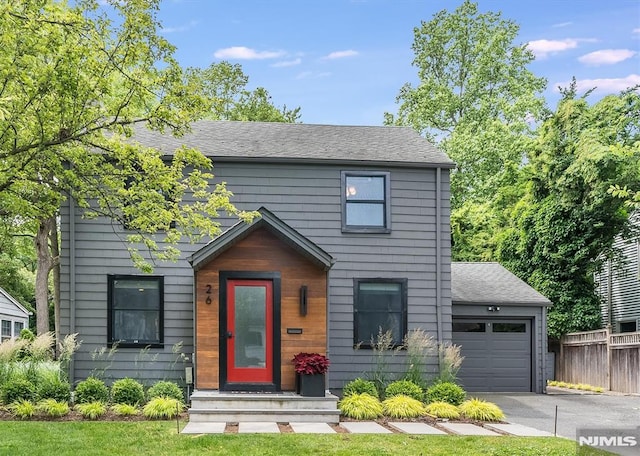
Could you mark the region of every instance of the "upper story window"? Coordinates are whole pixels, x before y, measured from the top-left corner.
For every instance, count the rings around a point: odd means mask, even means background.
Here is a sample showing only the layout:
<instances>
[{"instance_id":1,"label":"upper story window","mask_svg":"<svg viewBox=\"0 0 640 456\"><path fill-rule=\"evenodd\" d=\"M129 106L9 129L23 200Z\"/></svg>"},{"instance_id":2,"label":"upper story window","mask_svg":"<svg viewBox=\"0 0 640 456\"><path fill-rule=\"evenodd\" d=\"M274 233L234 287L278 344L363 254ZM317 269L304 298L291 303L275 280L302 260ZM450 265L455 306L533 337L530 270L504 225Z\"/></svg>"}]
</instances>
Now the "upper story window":
<instances>
[{"instance_id":1,"label":"upper story window","mask_svg":"<svg viewBox=\"0 0 640 456\"><path fill-rule=\"evenodd\" d=\"M342 199L342 231L347 232L386 233L391 232L390 209L390 172L358 171L343 171L341 175Z\"/></svg>"},{"instance_id":2,"label":"upper story window","mask_svg":"<svg viewBox=\"0 0 640 456\"><path fill-rule=\"evenodd\" d=\"M117 343L122 347L160 346L163 342L163 277L149 276L115 275L108 275L108 322L107 335L109 344Z\"/></svg>"}]
</instances>

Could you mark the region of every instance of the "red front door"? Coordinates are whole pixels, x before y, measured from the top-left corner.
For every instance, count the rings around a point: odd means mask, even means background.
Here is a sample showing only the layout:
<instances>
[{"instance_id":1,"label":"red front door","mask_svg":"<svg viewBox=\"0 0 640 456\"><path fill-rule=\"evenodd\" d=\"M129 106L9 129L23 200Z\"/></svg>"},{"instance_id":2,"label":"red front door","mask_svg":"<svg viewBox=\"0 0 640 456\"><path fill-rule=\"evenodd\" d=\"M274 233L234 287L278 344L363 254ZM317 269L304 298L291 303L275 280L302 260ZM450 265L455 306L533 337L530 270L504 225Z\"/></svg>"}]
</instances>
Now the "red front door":
<instances>
[{"instance_id":1,"label":"red front door","mask_svg":"<svg viewBox=\"0 0 640 456\"><path fill-rule=\"evenodd\" d=\"M227 284L227 347L227 383L273 383L273 282L268 280L258 280L228 279Z\"/></svg>"}]
</instances>

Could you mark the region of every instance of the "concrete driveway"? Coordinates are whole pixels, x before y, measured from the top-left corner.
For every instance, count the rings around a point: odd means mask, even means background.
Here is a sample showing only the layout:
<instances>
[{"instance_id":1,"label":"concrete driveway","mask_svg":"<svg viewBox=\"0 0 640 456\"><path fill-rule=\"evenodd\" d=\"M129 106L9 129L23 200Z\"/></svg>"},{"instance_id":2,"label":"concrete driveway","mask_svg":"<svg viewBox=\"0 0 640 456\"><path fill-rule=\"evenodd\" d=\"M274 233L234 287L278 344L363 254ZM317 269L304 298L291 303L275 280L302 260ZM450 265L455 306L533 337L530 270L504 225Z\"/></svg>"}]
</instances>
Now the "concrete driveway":
<instances>
[{"instance_id":1,"label":"concrete driveway","mask_svg":"<svg viewBox=\"0 0 640 456\"><path fill-rule=\"evenodd\" d=\"M500 394L488 393L469 394L474 397L479 397L495 403L502 409L506 416L507 421L554 433L556 407L557 405L557 435L577 440L577 429L612 430L625 430L634 429L632 435L639 437L638 445L640 445L640 395L588 394L577 394L562 392L549 392L549 394L539 394L529 393L525 394L509 393ZM632 454L640 454L637 446L633 449L638 452Z\"/></svg>"}]
</instances>

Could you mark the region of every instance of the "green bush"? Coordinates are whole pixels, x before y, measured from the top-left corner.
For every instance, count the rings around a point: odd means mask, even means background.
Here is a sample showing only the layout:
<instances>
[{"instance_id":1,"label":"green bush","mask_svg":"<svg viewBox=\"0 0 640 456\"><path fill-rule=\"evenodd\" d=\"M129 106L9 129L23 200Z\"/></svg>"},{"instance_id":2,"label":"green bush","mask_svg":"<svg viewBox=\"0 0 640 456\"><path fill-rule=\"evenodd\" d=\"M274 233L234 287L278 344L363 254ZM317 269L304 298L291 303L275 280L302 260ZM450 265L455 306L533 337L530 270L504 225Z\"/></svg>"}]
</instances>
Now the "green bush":
<instances>
[{"instance_id":1,"label":"green bush","mask_svg":"<svg viewBox=\"0 0 640 456\"><path fill-rule=\"evenodd\" d=\"M30 401L24 400L20 400L15 402L9 406L9 410L19 419L24 420L31 418L35 414L36 410L36 406Z\"/></svg>"},{"instance_id":2,"label":"green bush","mask_svg":"<svg viewBox=\"0 0 640 456\"><path fill-rule=\"evenodd\" d=\"M181 401L173 398L163 397L157 397L152 399L144 406L143 411L144 416L151 419L170 419L175 417L182 411L184 407Z\"/></svg>"},{"instance_id":3,"label":"green bush","mask_svg":"<svg viewBox=\"0 0 640 456\"><path fill-rule=\"evenodd\" d=\"M106 414L107 408L104 402L96 401L92 402L78 404L75 408L85 418L92 420L94 420Z\"/></svg>"},{"instance_id":4,"label":"green bush","mask_svg":"<svg viewBox=\"0 0 640 456\"><path fill-rule=\"evenodd\" d=\"M166 397L173 398L180 401L180 402L184 402L184 396L182 390L175 382L167 381L159 381L150 388L147 393L148 398L151 399L158 397Z\"/></svg>"},{"instance_id":5,"label":"green bush","mask_svg":"<svg viewBox=\"0 0 640 456\"><path fill-rule=\"evenodd\" d=\"M394 418L414 418L423 415L425 412L422 402L414 398L404 395L396 395L386 399L382 403L384 415Z\"/></svg>"},{"instance_id":6,"label":"green bush","mask_svg":"<svg viewBox=\"0 0 640 456\"><path fill-rule=\"evenodd\" d=\"M354 394L358 394L367 393L373 397L378 398L378 392L374 382L370 381L360 378L356 378L350 382L345 385L342 392L344 397L349 396Z\"/></svg>"},{"instance_id":7,"label":"green bush","mask_svg":"<svg viewBox=\"0 0 640 456\"><path fill-rule=\"evenodd\" d=\"M385 390L385 397L388 398L399 395L403 395L408 396L417 400L422 401L424 393L421 387L412 381L408 380L400 380L390 383Z\"/></svg>"},{"instance_id":8,"label":"green bush","mask_svg":"<svg viewBox=\"0 0 640 456\"><path fill-rule=\"evenodd\" d=\"M38 385L38 396L42 399L53 399L59 402L63 402L68 403L70 399L70 394L71 388L69 383L58 378L46 378Z\"/></svg>"},{"instance_id":9,"label":"green bush","mask_svg":"<svg viewBox=\"0 0 640 456\"><path fill-rule=\"evenodd\" d=\"M70 410L69 406L67 402L59 402L53 399L46 399L39 402L36 408L40 412L45 414L51 417L59 417L64 416L68 414Z\"/></svg>"},{"instance_id":10,"label":"green bush","mask_svg":"<svg viewBox=\"0 0 640 456\"><path fill-rule=\"evenodd\" d=\"M427 389L425 396L427 402L446 402L453 405L459 405L466 399L466 392L459 386L454 383L448 382L440 382Z\"/></svg>"},{"instance_id":11,"label":"green bush","mask_svg":"<svg viewBox=\"0 0 640 456\"><path fill-rule=\"evenodd\" d=\"M139 411L137 407L127 404L115 404L111 407L114 413L119 416L131 416L138 415Z\"/></svg>"},{"instance_id":12,"label":"green bush","mask_svg":"<svg viewBox=\"0 0 640 456\"><path fill-rule=\"evenodd\" d=\"M363 419L373 419L382 416L382 405L378 399L366 393L359 394L353 394L344 398L340 401L338 406L342 414L348 417L362 420Z\"/></svg>"},{"instance_id":13,"label":"green bush","mask_svg":"<svg viewBox=\"0 0 640 456\"><path fill-rule=\"evenodd\" d=\"M458 419L460 416L460 412L457 406L449 403L440 401L436 401L431 403L427 405L425 409L428 414L438 418L449 419Z\"/></svg>"},{"instance_id":14,"label":"green bush","mask_svg":"<svg viewBox=\"0 0 640 456\"><path fill-rule=\"evenodd\" d=\"M75 403L80 404L95 402L102 402L107 403L109 400L109 390L103 381L94 377L90 377L78 383L75 390Z\"/></svg>"},{"instance_id":15,"label":"green bush","mask_svg":"<svg viewBox=\"0 0 640 456\"><path fill-rule=\"evenodd\" d=\"M13 377L6 381L0 390L0 399L3 403L8 405L14 402L23 400L26 401L30 401L37 400L37 394L36 389L33 383L25 378L21 377Z\"/></svg>"},{"instance_id":16,"label":"green bush","mask_svg":"<svg viewBox=\"0 0 640 456\"><path fill-rule=\"evenodd\" d=\"M504 419L504 414L500 408L495 404L479 399L475 398L463 402L459 407L462 414L469 419L481 421L499 421Z\"/></svg>"},{"instance_id":17,"label":"green bush","mask_svg":"<svg viewBox=\"0 0 640 456\"><path fill-rule=\"evenodd\" d=\"M144 403L144 389L142 383L130 378L124 378L114 382L111 389L111 398L114 403L119 403L133 405L138 405Z\"/></svg>"}]
</instances>

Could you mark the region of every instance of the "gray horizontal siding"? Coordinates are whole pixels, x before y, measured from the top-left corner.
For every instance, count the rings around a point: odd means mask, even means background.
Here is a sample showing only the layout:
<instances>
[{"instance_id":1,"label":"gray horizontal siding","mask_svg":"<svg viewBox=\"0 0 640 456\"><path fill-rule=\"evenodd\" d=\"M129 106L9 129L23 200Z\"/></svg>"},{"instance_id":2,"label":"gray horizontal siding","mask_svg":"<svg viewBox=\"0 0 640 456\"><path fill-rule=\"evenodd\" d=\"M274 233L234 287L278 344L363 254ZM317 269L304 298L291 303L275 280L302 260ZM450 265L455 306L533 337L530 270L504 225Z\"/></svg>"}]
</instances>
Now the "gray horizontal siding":
<instances>
[{"instance_id":1,"label":"gray horizontal siding","mask_svg":"<svg viewBox=\"0 0 640 456\"><path fill-rule=\"evenodd\" d=\"M263 205L293 228L331 254L337 261L329 272L330 338L329 355L333 363L329 374L330 388L341 388L343 384L371 368L371 350L353 349L353 277L408 278L409 328L421 328L436 336L436 229L440 228L445 264L442 274L443 296L443 318L446 323L444 337L450 340L450 272L448 264L450 241L448 192L443 192L441 225L436 227L436 171L432 169L383 169L391 172L391 214L392 232L388 234L358 234L341 232L340 172L358 168L333 166L271 165L217 163L214 169L215 181L224 181L235 195L232 200L240 209L253 210ZM76 256L76 312L75 327L84 343L81 349L85 354L106 346L107 274L137 274L128 257L123 240L127 234L104 219L86 220L77 215L75 220ZM192 269L185 259L203 245L204 241L198 244L180 243L181 259L175 263L159 263L153 274L165 276L165 349L151 350L167 363L171 345L183 341L186 353L193 352ZM63 332L70 332L69 291L69 263L62 260L62 278ZM130 373L131 358L137 350L120 348L111 368L114 373ZM76 360L76 378L83 378L92 370L90 357L78 356ZM67 208L63 208L63 259L69 256L69 226L66 220ZM392 361L392 368L404 372L404 361L401 355ZM222 231L235 223L234 219L222 216L219 220ZM443 188L448 188L448 173L443 171Z\"/></svg>"}]
</instances>

